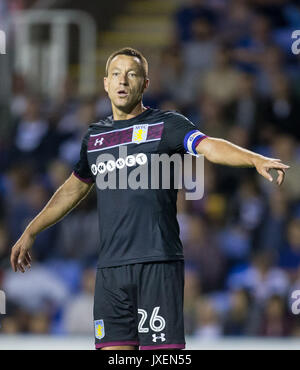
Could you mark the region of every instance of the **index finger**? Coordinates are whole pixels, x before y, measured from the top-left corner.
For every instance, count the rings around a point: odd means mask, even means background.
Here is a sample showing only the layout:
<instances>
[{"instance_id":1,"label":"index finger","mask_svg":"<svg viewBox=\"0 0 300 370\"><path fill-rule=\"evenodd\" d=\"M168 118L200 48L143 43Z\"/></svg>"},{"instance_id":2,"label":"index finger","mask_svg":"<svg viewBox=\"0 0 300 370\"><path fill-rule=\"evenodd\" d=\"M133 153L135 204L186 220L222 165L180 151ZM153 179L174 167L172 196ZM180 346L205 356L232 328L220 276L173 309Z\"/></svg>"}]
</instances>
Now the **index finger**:
<instances>
[{"instance_id":1,"label":"index finger","mask_svg":"<svg viewBox=\"0 0 300 370\"><path fill-rule=\"evenodd\" d=\"M278 169L287 169L291 167L289 166L279 162L269 162L268 165L269 168Z\"/></svg>"}]
</instances>

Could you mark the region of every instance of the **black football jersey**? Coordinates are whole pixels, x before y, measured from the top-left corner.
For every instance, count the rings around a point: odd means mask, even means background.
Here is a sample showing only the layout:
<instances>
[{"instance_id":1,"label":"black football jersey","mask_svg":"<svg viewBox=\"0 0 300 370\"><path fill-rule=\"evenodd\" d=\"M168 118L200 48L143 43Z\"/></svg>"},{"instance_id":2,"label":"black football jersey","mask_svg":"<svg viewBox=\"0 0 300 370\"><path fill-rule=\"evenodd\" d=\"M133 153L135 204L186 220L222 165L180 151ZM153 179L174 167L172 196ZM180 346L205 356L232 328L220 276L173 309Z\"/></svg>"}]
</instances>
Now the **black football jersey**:
<instances>
[{"instance_id":1,"label":"black football jersey","mask_svg":"<svg viewBox=\"0 0 300 370\"><path fill-rule=\"evenodd\" d=\"M199 142L206 137L184 116L176 112L148 108L148 109L132 119L114 121L112 116L90 126L83 140L79 160L74 168L74 175L84 182L90 183L94 182L97 190L97 203L99 222L99 253L98 268L155 261L178 260L183 258L183 250L179 235L179 227L176 216L177 191L174 185L174 175L171 167L169 174L163 173L170 177L170 188L165 188L159 179L155 179L155 186L150 186L153 182L153 172L150 165L159 156L163 154L170 156L176 153L180 155L187 153L196 154L195 149ZM144 165L148 186L138 186L141 174L140 170ZM137 186L127 186L130 180ZM162 175L161 167L158 174ZM110 184L106 189L104 184Z\"/></svg>"}]
</instances>

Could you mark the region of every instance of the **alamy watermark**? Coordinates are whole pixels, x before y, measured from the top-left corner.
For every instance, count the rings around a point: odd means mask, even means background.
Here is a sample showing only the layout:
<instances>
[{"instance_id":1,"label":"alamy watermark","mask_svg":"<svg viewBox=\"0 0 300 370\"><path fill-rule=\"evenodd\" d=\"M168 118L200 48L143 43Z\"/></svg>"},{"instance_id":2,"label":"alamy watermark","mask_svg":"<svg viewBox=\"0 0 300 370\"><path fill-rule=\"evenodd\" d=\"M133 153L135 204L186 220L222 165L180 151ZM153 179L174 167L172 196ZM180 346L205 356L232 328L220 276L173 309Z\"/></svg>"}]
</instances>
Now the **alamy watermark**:
<instances>
[{"instance_id":1,"label":"alamy watermark","mask_svg":"<svg viewBox=\"0 0 300 370\"><path fill-rule=\"evenodd\" d=\"M166 154L137 153L128 155L126 146L121 146L119 149L118 159L111 154L107 153L101 154L97 157L96 163L92 164L90 168L94 176L96 176L96 185L100 190L109 189L185 189L185 196L187 200L198 200L202 198L204 194L204 158L202 155L194 156L187 154L182 155L178 154L174 154L170 156Z\"/></svg>"},{"instance_id":2,"label":"alamy watermark","mask_svg":"<svg viewBox=\"0 0 300 370\"><path fill-rule=\"evenodd\" d=\"M6 35L4 31L0 30L0 54L6 54Z\"/></svg>"},{"instance_id":3,"label":"alamy watermark","mask_svg":"<svg viewBox=\"0 0 300 370\"><path fill-rule=\"evenodd\" d=\"M5 294L1 289L0 291L0 314L6 314L6 298Z\"/></svg>"},{"instance_id":4,"label":"alamy watermark","mask_svg":"<svg viewBox=\"0 0 300 370\"><path fill-rule=\"evenodd\" d=\"M291 38L296 40L292 43L291 49L293 54L296 55L300 54L300 30L296 30L294 31L293 32Z\"/></svg>"}]
</instances>

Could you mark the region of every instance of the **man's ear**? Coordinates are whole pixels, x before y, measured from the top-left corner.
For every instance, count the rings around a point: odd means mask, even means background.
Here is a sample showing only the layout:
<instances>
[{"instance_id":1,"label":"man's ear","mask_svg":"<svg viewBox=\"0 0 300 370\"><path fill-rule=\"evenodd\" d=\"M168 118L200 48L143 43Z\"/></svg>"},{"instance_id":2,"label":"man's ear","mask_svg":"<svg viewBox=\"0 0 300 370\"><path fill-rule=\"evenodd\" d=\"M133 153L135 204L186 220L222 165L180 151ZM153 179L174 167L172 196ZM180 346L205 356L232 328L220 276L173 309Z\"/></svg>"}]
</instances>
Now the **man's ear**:
<instances>
[{"instance_id":1,"label":"man's ear","mask_svg":"<svg viewBox=\"0 0 300 370\"><path fill-rule=\"evenodd\" d=\"M149 78L145 78L143 86L143 92L148 89L149 85L150 85L150 81Z\"/></svg>"},{"instance_id":2,"label":"man's ear","mask_svg":"<svg viewBox=\"0 0 300 370\"><path fill-rule=\"evenodd\" d=\"M104 77L104 88L107 93L108 93L108 84L107 77Z\"/></svg>"}]
</instances>

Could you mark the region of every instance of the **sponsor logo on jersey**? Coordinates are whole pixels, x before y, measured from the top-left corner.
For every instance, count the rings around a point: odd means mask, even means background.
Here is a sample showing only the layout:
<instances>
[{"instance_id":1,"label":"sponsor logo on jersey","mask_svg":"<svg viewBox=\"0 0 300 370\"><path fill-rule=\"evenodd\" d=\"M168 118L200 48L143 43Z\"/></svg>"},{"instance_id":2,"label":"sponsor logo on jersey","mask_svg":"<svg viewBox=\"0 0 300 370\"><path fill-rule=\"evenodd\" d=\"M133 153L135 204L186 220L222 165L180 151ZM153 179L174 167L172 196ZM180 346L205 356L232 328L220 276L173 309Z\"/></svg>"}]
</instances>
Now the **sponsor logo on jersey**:
<instances>
[{"instance_id":1,"label":"sponsor logo on jersey","mask_svg":"<svg viewBox=\"0 0 300 370\"><path fill-rule=\"evenodd\" d=\"M202 198L204 193L204 156L199 156L195 162L192 162L193 158L189 155L184 155L177 153L170 155L166 153L159 154L146 152L135 153L128 155L127 146L121 146L118 150L118 155L116 156L110 153L100 153L97 157L95 162L94 157L89 165L90 171L93 176L92 180L96 183L98 191L108 189L114 190L119 189L130 189L134 190L141 189L181 189L192 190L185 192L187 200L198 200ZM133 151L137 149L143 149L139 144L135 144ZM159 321L156 316L156 324ZM185 168L187 172L182 173ZM193 171L189 170L193 167Z\"/></svg>"},{"instance_id":2,"label":"sponsor logo on jersey","mask_svg":"<svg viewBox=\"0 0 300 370\"><path fill-rule=\"evenodd\" d=\"M137 143L145 142L147 138L148 129L148 125L146 124L142 124L140 125L134 125L133 127L133 131L132 142Z\"/></svg>"},{"instance_id":3,"label":"sponsor logo on jersey","mask_svg":"<svg viewBox=\"0 0 300 370\"><path fill-rule=\"evenodd\" d=\"M95 146L100 145L100 147L103 143L104 139L102 136L100 139L98 138L95 140L94 145Z\"/></svg>"},{"instance_id":4,"label":"sponsor logo on jersey","mask_svg":"<svg viewBox=\"0 0 300 370\"><path fill-rule=\"evenodd\" d=\"M131 167L135 165L142 165L146 164L148 159L147 158L146 154L142 153L138 153L136 156L132 155L129 155L124 158L120 157L116 161L112 160L107 161L106 163L101 161L97 165L92 163L91 167L91 171L95 177L98 174L103 174L107 171L111 172L115 170L116 168L120 170L126 166Z\"/></svg>"},{"instance_id":5,"label":"sponsor logo on jersey","mask_svg":"<svg viewBox=\"0 0 300 370\"><path fill-rule=\"evenodd\" d=\"M152 334L152 341L156 343L158 341L156 340L161 340L161 342L165 342L166 341L165 336L164 332L163 334L162 332L160 335L154 334Z\"/></svg>"},{"instance_id":6,"label":"sponsor logo on jersey","mask_svg":"<svg viewBox=\"0 0 300 370\"><path fill-rule=\"evenodd\" d=\"M95 329L95 337L98 339L102 339L105 335L104 320L96 320L94 321Z\"/></svg>"}]
</instances>

